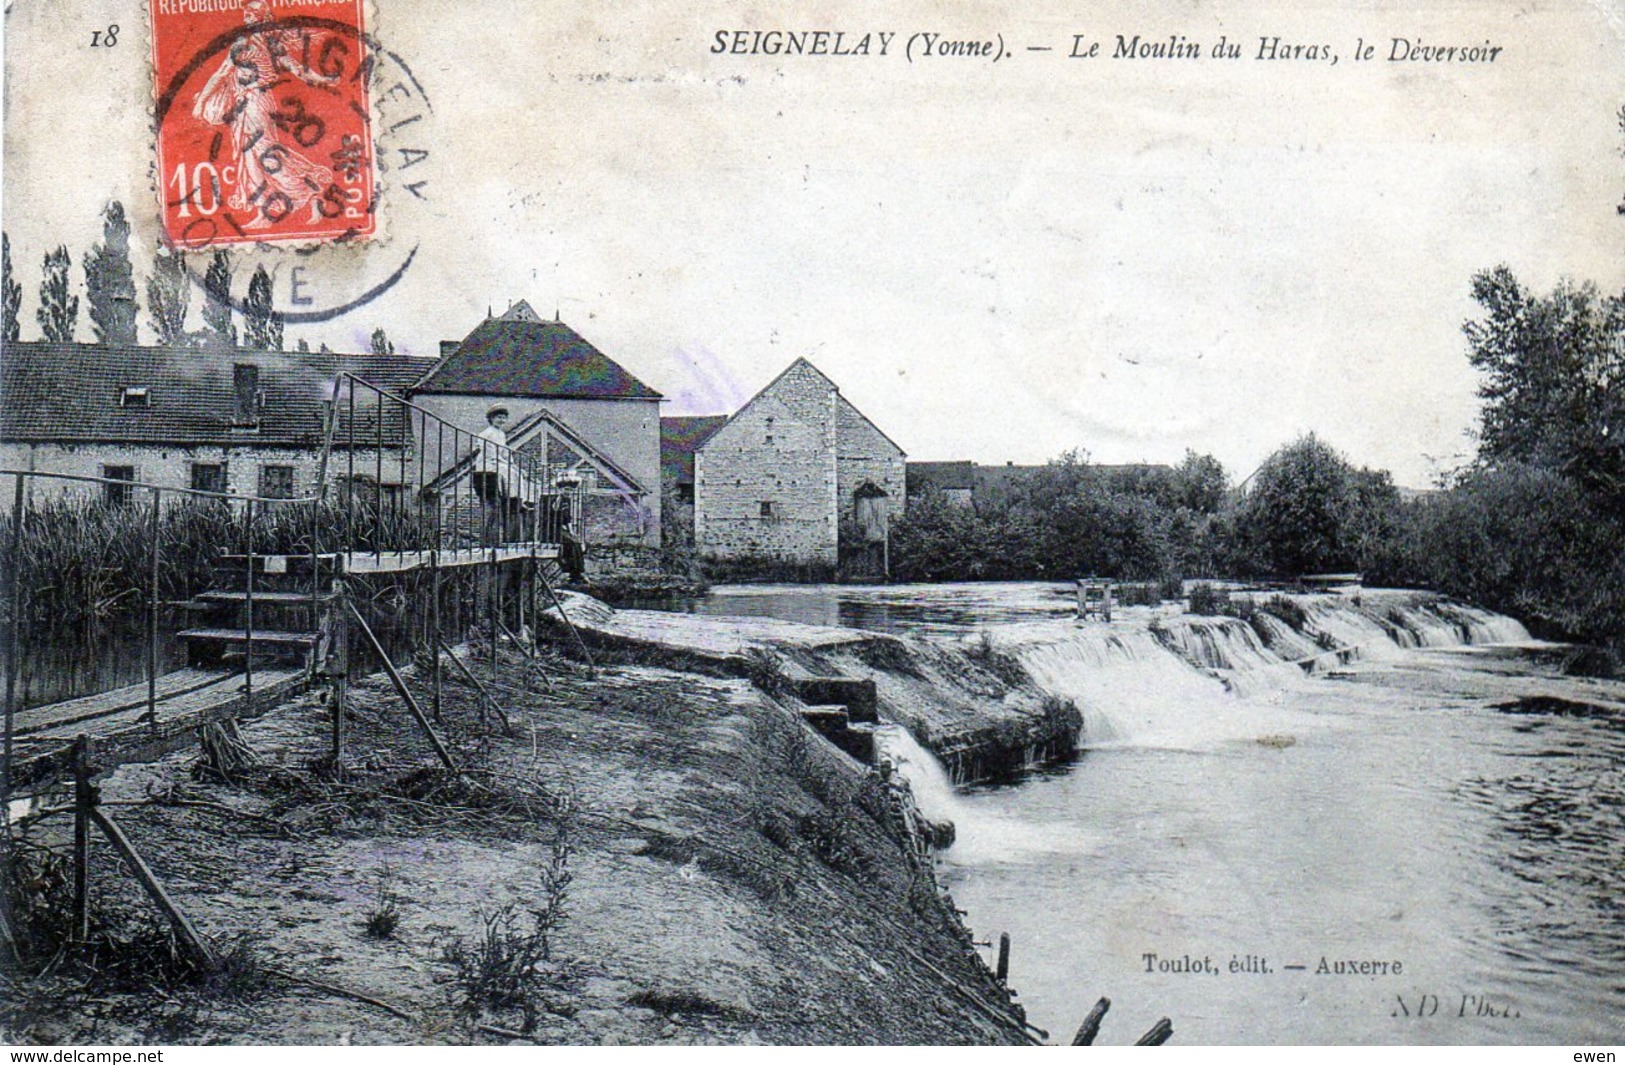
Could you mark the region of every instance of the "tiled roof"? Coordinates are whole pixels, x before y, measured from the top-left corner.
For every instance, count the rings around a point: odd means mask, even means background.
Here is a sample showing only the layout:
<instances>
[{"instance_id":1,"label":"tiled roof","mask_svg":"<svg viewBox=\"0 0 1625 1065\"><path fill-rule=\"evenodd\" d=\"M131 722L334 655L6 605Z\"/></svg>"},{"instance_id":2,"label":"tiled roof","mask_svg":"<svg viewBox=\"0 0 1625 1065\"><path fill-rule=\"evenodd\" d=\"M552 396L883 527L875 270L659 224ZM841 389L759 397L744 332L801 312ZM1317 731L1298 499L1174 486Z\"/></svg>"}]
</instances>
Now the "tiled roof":
<instances>
[{"instance_id":1,"label":"tiled roof","mask_svg":"<svg viewBox=\"0 0 1625 1065\"><path fill-rule=\"evenodd\" d=\"M729 420L727 415L711 416L682 416L664 417L660 419L662 477L679 484L694 483L694 452L718 429Z\"/></svg>"},{"instance_id":2,"label":"tiled roof","mask_svg":"<svg viewBox=\"0 0 1625 1065\"><path fill-rule=\"evenodd\" d=\"M432 361L408 356L392 356L17 342L0 349L0 439L19 442L170 444L256 444L267 446L315 447L321 443L322 405L339 373L346 371L396 394L420 377ZM264 396L254 431L235 428L236 396L234 365L249 364L259 367L257 387ZM364 390L356 390L356 445L364 447L377 439L377 420L363 413L374 406ZM148 389L146 405L120 405L125 388ZM385 419L385 446L397 444L400 425ZM340 401L341 419L349 404Z\"/></svg>"},{"instance_id":3,"label":"tiled roof","mask_svg":"<svg viewBox=\"0 0 1625 1065\"><path fill-rule=\"evenodd\" d=\"M932 462L909 462L906 466L906 487L910 496L927 487L932 487L940 490L959 489L971 489L975 488L974 465L970 460Z\"/></svg>"},{"instance_id":4,"label":"tiled roof","mask_svg":"<svg viewBox=\"0 0 1625 1065\"><path fill-rule=\"evenodd\" d=\"M523 302L501 317L487 319L474 329L442 362L416 385L414 392L526 397L659 400L660 396L562 322L538 320Z\"/></svg>"}]
</instances>

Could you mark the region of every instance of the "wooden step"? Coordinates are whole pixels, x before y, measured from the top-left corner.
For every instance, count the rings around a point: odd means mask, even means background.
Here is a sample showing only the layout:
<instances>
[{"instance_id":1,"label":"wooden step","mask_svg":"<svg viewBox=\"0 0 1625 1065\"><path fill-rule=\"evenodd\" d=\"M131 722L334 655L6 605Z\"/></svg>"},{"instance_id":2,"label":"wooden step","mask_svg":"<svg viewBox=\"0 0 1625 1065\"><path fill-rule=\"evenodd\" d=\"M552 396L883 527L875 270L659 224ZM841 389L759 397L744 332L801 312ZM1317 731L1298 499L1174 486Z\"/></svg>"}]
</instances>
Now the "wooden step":
<instances>
[{"instance_id":1,"label":"wooden step","mask_svg":"<svg viewBox=\"0 0 1625 1065\"><path fill-rule=\"evenodd\" d=\"M320 634L315 632L296 632L256 629L252 635L255 644L314 645L320 638ZM212 640L231 643L248 643L248 633L241 629L201 628L181 631L178 635L183 639L194 640Z\"/></svg>"},{"instance_id":2,"label":"wooden step","mask_svg":"<svg viewBox=\"0 0 1625 1065\"><path fill-rule=\"evenodd\" d=\"M313 596L307 593L276 591L262 591L256 590L252 596L255 603L306 605L316 602L326 602L335 598L331 592L323 592ZM245 603L248 597L246 591L212 590L198 594L197 599L213 602Z\"/></svg>"}]
</instances>

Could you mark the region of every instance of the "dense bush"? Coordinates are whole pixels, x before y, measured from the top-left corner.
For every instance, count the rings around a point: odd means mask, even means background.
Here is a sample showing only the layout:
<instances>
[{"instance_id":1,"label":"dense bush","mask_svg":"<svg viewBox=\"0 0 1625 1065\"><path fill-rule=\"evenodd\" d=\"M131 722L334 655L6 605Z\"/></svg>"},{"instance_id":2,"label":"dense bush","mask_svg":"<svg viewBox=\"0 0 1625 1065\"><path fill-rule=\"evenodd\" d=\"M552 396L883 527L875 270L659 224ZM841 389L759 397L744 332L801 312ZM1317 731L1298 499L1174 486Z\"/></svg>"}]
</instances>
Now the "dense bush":
<instances>
[{"instance_id":1,"label":"dense bush","mask_svg":"<svg viewBox=\"0 0 1625 1065\"><path fill-rule=\"evenodd\" d=\"M1087 575L1162 582L1216 573L1221 553L1217 536L1225 487L1223 470L1212 457L1190 454L1179 467L1104 468L1090 465L1074 452L1062 456L1003 493L983 493L972 508L929 489L910 500L907 514L893 526L891 553L893 577L900 580L1070 579Z\"/></svg>"},{"instance_id":2,"label":"dense bush","mask_svg":"<svg viewBox=\"0 0 1625 1065\"><path fill-rule=\"evenodd\" d=\"M1625 525L1611 516L1579 483L1553 470L1513 463L1471 474L1451 490L1406 508L1396 539L1400 547L1395 576L1404 583L1423 584L1486 607L1506 612L1555 634L1616 643L1625 638Z\"/></svg>"}]
</instances>

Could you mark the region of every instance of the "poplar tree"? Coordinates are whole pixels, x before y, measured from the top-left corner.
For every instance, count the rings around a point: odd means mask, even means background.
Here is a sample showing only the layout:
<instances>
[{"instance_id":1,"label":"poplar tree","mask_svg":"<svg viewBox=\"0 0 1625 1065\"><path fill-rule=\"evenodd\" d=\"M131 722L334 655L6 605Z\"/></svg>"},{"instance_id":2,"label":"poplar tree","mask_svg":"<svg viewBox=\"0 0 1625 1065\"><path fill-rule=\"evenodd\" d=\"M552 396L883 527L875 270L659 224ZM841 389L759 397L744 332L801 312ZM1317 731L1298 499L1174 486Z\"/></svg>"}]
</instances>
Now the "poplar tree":
<instances>
[{"instance_id":1,"label":"poplar tree","mask_svg":"<svg viewBox=\"0 0 1625 1065\"><path fill-rule=\"evenodd\" d=\"M205 302L202 312L207 332L222 345L233 348L237 345L237 332L233 320L230 292L232 273L231 257L227 250L219 249L214 253L204 278Z\"/></svg>"},{"instance_id":2,"label":"poplar tree","mask_svg":"<svg viewBox=\"0 0 1625 1065\"><path fill-rule=\"evenodd\" d=\"M0 308L0 325L3 325L3 336L6 343L14 343L19 339L20 333L19 315L21 296L21 285L14 280L9 248L9 234L0 235L0 241L3 241L3 279L0 279L0 298L3 298L3 308Z\"/></svg>"},{"instance_id":3,"label":"poplar tree","mask_svg":"<svg viewBox=\"0 0 1625 1065\"><path fill-rule=\"evenodd\" d=\"M185 343L186 338L185 321L188 313L191 289L185 270L184 258L181 252L159 248L155 256L153 271L147 282L149 323L160 345L173 345Z\"/></svg>"},{"instance_id":4,"label":"poplar tree","mask_svg":"<svg viewBox=\"0 0 1625 1065\"><path fill-rule=\"evenodd\" d=\"M73 343L80 298L71 292L69 277L71 259L65 246L60 246L44 256L43 277L40 288L40 305L35 313L45 341L59 343Z\"/></svg>"},{"instance_id":5,"label":"poplar tree","mask_svg":"<svg viewBox=\"0 0 1625 1065\"><path fill-rule=\"evenodd\" d=\"M104 344L135 344L137 340L137 315L136 290L129 253L130 226L121 203L114 199L103 212L104 227L103 242L92 246L84 260L88 308L97 342Z\"/></svg>"},{"instance_id":6,"label":"poplar tree","mask_svg":"<svg viewBox=\"0 0 1625 1065\"><path fill-rule=\"evenodd\" d=\"M251 279L243 306L246 347L262 350L283 350L284 324L281 317L272 307L272 286L269 274L262 265L257 267Z\"/></svg>"}]
</instances>

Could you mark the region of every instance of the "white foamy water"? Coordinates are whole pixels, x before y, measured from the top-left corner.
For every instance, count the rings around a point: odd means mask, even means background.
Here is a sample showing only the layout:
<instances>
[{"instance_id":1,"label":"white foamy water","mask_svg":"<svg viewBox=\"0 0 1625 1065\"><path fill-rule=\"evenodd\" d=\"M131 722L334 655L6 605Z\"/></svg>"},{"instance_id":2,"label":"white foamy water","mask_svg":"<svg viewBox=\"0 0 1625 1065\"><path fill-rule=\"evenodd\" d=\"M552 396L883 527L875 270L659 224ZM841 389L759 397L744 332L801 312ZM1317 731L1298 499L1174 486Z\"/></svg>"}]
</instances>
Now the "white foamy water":
<instances>
[{"instance_id":1,"label":"white foamy water","mask_svg":"<svg viewBox=\"0 0 1625 1065\"><path fill-rule=\"evenodd\" d=\"M884 755L908 782L920 812L932 822L951 822L955 827L954 853L962 860L984 864L1027 861L1038 855L1076 852L1099 840L1097 833L1010 817L962 799L943 766L900 725L881 726L876 735Z\"/></svg>"},{"instance_id":2,"label":"white foamy water","mask_svg":"<svg viewBox=\"0 0 1625 1065\"><path fill-rule=\"evenodd\" d=\"M1113 998L1100 1043L1130 1043L1163 1015L1173 1019L1176 1043L1425 1043L1612 1044L1625 1040L1625 913L1619 901L1625 841L1625 684L1558 676L1553 661L1514 619L1406 592L1293 598L1307 617L1301 632L1277 618L1207 619L1165 613L1155 634L1151 609L1126 610L1111 626L1069 621L1069 587L1023 584L941 592L941 587L775 589L776 609L822 611L826 619L955 643L987 634L1049 692L1073 699L1084 712L1086 749L1071 765L1033 773L1015 785L954 790L935 762L904 736L889 744L928 816L956 822L959 840L941 855L941 875L981 941L1013 936L1012 980L1033 1021L1064 1040L1099 995ZM1216 976L1148 970L1146 953L1163 960L1212 958ZM1322 960L1388 962L1386 975L1316 974ZM1284 663L1313 658L1311 674Z\"/></svg>"}]
</instances>

